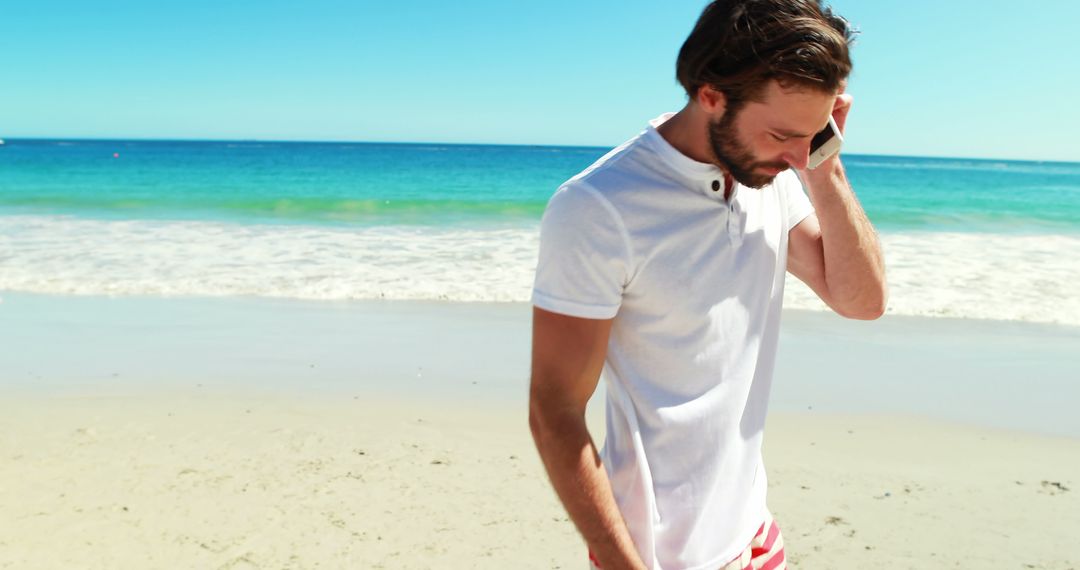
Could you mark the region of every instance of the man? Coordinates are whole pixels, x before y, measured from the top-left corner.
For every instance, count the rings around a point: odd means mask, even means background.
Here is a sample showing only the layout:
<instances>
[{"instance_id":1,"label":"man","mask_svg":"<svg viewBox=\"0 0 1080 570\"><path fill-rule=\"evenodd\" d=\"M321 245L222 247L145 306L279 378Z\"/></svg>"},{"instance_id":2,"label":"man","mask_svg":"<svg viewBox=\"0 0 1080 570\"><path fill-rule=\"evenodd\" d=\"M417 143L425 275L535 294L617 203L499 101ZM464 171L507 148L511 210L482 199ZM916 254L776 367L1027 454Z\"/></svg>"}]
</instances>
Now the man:
<instances>
[{"instance_id":1,"label":"man","mask_svg":"<svg viewBox=\"0 0 1080 570\"><path fill-rule=\"evenodd\" d=\"M853 99L843 91L851 66L848 49L853 34L845 21L813 0L718 0L707 7L677 57L677 76L690 98L681 112L656 118L647 129L562 186L550 201L542 222L540 256L535 283L530 427L553 486L587 543L593 567L651 569L783 568L782 539L766 508L766 477L761 461L762 434L776 351L785 270L806 282L835 312L850 318L875 319L885 311L886 295L882 257L876 235L848 184L840 159L834 156L813 170L807 169L810 140L832 117L842 130ZM586 427L583 412L602 372L607 382L607 439L599 455Z\"/></svg>"}]
</instances>

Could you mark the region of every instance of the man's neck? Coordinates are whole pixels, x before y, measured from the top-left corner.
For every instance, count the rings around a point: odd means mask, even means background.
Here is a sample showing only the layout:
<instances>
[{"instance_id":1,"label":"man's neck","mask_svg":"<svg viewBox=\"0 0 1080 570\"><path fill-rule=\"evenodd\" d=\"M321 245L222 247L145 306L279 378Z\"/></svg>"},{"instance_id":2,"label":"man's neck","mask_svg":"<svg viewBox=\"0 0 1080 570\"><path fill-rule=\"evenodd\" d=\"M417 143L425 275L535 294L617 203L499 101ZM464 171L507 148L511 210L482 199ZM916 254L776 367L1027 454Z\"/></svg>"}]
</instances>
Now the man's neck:
<instances>
[{"instance_id":1,"label":"man's neck","mask_svg":"<svg viewBox=\"0 0 1080 570\"><path fill-rule=\"evenodd\" d=\"M713 163L712 154L708 140L708 120L691 102L681 110L657 128L658 133L673 147L681 153L696 161L704 163Z\"/></svg>"}]
</instances>

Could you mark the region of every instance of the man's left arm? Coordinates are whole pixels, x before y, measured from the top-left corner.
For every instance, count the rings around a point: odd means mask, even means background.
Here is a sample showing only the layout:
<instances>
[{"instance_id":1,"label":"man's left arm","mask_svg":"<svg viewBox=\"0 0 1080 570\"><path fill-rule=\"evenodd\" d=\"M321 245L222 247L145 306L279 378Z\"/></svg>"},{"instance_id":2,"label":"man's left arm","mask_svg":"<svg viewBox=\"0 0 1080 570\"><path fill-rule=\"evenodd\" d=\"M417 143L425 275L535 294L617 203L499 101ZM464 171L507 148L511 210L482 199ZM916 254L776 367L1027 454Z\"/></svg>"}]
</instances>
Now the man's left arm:
<instances>
[{"instance_id":1,"label":"man's left arm","mask_svg":"<svg viewBox=\"0 0 1080 570\"><path fill-rule=\"evenodd\" d=\"M885 312L887 293L883 256L876 233L849 184L839 156L833 156L813 170L800 170L799 174L816 211L794 227L789 233L788 270L805 283L831 308L844 317L869 320L879 318ZM833 116L842 132L852 100L850 95L838 96Z\"/></svg>"}]
</instances>

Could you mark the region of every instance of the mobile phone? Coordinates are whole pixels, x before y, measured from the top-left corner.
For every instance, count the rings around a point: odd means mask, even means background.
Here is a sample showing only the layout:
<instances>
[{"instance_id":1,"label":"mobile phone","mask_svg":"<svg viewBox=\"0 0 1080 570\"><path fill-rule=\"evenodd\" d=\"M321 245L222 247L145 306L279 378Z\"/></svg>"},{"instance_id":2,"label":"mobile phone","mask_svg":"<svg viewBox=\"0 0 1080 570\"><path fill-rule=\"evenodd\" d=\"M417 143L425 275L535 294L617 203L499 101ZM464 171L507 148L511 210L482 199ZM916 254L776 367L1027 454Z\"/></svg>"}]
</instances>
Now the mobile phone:
<instances>
[{"instance_id":1,"label":"mobile phone","mask_svg":"<svg viewBox=\"0 0 1080 570\"><path fill-rule=\"evenodd\" d=\"M808 169L814 169L827 159L839 151L843 141L842 135L833 118L830 115L828 123L823 130L819 132L813 137L810 147Z\"/></svg>"}]
</instances>

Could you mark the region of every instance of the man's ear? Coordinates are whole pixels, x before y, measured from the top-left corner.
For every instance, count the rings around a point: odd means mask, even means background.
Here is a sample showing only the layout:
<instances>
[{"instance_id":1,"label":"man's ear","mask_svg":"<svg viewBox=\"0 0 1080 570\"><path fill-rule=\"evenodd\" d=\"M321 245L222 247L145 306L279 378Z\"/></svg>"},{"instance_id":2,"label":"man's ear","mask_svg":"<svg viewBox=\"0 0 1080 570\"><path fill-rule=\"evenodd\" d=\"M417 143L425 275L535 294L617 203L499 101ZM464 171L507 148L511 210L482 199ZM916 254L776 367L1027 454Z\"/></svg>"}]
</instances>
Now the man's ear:
<instances>
[{"instance_id":1,"label":"man's ear","mask_svg":"<svg viewBox=\"0 0 1080 570\"><path fill-rule=\"evenodd\" d=\"M702 85L697 92L697 103L706 114L717 116L722 116L726 109L727 100L724 93L708 85Z\"/></svg>"}]
</instances>

